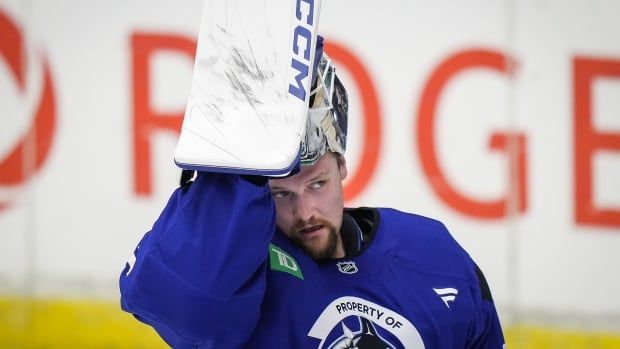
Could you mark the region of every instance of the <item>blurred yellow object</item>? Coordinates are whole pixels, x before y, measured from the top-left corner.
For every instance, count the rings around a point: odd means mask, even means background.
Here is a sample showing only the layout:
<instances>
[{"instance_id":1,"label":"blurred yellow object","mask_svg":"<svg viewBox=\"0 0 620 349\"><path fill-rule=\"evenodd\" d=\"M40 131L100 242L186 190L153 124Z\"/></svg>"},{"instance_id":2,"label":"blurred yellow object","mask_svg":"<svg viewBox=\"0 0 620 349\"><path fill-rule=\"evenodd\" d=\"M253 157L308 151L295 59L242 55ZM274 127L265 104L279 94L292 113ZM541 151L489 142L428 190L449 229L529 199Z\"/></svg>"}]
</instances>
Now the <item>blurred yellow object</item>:
<instances>
[{"instance_id":1,"label":"blurred yellow object","mask_svg":"<svg viewBox=\"0 0 620 349\"><path fill-rule=\"evenodd\" d=\"M518 349L612 349L616 349L620 348L620 333L613 334L609 333L592 332L558 329L560 328L524 325L508 327L505 332L507 348Z\"/></svg>"},{"instance_id":2,"label":"blurred yellow object","mask_svg":"<svg viewBox=\"0 0 620 349\"><path fill-rule=\"evenodd\" d=\"M110 301L78 300L63 300L8 298L1 297L0 302L0 348L15 349L54 348L103 348L142 348L146 349L169 348L151 328L141 323L130 315L122 311L119 305Z\"/></svg>"},{"instance_id":3,"label":"blurred yellow object","mask_svg":"<svg viewBox=\"0 0 620 349\"><path fill-rule=\"evenodd\" d=\"M155 349L168 347L149 326L142 324L130 315L122 311L117 303L110 301L38 299L29 299L13 297L0 297L0 348L13 349L32 349L36 348L57 349L85 348L102 349ZM571 331L547 327L521 325L505 328L508 349L620 349L620 334Z\"/></svg>"}]
</instances>

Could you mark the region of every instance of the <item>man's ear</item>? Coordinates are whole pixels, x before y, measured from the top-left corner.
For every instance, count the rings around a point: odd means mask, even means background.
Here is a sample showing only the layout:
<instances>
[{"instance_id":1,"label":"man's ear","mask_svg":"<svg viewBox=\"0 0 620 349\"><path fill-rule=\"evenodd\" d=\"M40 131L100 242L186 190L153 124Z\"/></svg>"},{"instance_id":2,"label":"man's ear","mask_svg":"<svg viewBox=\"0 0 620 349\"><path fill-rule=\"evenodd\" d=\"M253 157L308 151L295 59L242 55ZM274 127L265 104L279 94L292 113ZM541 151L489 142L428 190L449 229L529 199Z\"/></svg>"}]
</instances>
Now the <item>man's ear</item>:
<instances>
[{"instance_id":1,"label":"man's ear","mask_svg":"<svg viewBox=\"0 0 620 349\"><path fill-rule=\"evenodd\" d=\"M336 155L338 156L337 161L339 169L340 176L341 180L347 179L346 178L348 174L345 157L342 155Z\"/></svg>"}]
</instances>

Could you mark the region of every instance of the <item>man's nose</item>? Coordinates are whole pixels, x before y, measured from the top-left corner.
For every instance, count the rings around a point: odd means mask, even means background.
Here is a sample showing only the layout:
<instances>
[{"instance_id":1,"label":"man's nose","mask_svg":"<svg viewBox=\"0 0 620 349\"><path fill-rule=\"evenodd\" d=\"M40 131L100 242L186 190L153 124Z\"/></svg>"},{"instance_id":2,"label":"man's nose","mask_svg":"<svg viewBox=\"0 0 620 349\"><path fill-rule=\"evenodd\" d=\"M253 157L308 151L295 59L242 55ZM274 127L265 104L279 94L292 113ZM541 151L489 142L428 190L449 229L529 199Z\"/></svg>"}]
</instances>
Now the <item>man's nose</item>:
<instances>
[{"instance_id":1,"label":"man's nose","mask_svg":"<svg viewBox=\"0 0 620 349\"><path fill-rule=\"evenodd\" d=\"M314 204L312 199L307 196L302 195L298 197L295 214L297 219L304 221L308 221L314 214Z\"/></svg>"}]
</instances>

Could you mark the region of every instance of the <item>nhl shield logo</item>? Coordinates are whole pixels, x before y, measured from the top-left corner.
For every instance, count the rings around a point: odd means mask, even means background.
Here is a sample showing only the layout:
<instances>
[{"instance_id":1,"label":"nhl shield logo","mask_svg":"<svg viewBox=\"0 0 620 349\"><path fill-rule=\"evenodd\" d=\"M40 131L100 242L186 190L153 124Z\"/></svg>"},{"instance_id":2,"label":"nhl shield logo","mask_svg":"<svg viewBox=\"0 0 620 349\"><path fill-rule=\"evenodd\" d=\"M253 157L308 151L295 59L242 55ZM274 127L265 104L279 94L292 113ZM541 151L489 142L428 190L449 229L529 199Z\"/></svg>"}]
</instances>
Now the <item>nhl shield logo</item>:
<instances>
[{"instance_id":1,"label":"nhl shield logo","mask_svg":"<svg viewBox=\"0 0 620 349\"><path fill-rule=\"evenodd\" d=\"M356 266L355 262L351 261L348 261L344 262L338 262L337 264L339 271L345 274L353 274L357 272L358 270L357 266Z\"/></svg>"}]
</instances>

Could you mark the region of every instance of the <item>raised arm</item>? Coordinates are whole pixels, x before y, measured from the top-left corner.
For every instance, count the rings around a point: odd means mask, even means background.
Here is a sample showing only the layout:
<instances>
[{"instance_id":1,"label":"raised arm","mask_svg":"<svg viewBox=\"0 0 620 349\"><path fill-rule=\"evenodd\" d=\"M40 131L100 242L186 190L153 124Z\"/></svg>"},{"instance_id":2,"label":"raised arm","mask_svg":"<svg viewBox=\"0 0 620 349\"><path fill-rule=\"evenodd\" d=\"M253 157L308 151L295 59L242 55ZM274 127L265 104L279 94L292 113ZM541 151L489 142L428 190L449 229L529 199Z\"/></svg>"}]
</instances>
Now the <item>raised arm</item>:
<instances>
[{"instance_id":1,"label":"raised arm","mask_svg":"<svg viewBox=\"0 0 620 349\"><path fill-rule=\"evenodd\" d=\"M135 251L135 263L127 264L120 277L121 305L124 310L132 313L140 320L152 326L168 344L176 348L230 348L243 346L257 323L265 289L266 263L269 243L274 233L275 211L266 180L259 177L248 178L242 176L211 173L199 173L195 181L176 190L150 232L145 235Z\"/></svg>"}]
</instances>

